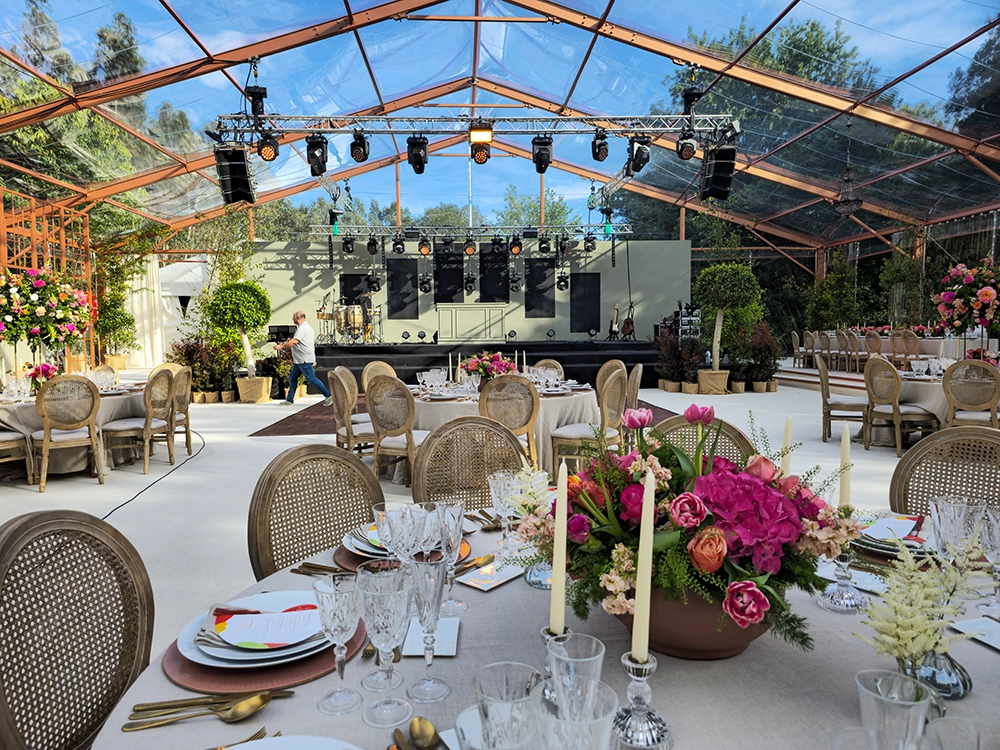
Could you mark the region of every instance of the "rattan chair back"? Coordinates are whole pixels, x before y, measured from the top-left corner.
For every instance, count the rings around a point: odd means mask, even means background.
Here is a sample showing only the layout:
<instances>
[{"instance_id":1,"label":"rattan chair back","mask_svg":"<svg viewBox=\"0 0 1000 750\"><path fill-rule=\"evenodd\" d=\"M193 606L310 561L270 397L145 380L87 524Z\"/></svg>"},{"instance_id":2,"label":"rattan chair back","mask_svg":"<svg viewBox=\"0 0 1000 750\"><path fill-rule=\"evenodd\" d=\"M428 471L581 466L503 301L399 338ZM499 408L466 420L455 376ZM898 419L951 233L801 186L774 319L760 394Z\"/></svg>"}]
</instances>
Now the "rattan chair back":
<instances>
[{"instance_id":1,"label":"rattan chair back","mask_svg":"<svg viewBox=\"0 0 1000 750\"><path fill-rule=\"evenodd\" d=\"M818 354L823 357L825 362L829 367L832 361L831 342L829 335L826 331L820 331L816 333L814 340L818 350Z\"/></svg>"},{"instance_id":2,"label":"rattan chair back","mask_svg":"<svg viewBox=\"0 0 1000 750\"><path fill-rule=\"evenodd\" d=\"M83 376L65 373L43 383L36 398L36 410L42 420L44 429L73 430L96 425L96 417L100 404L100 394L96 384Z\"/></svg>"},{"instance_id":3,"label":"rattan chair back","mask_svg":"<svg viewBox=\"0 0 1000 750\"><path fill-rule=\"evenodd\" d=\"M533 384L523 376L514 374L504 374L487 381L479 397L479 415L502 423L518 438L523 435L527 437L529 459L533 465L537 466L537 447L535 439L535 429L540 407L539 395Z\"/></svg>"},{"instance_id":4,"label":"rattan chair back","mask_svg":"<svg viewBox=\"0 0 1000 750\"><path fill-rule=\"evenodd\" d=\"M713 431L721 424L715 455L729 459L740 466L744 466L748 458L758 452L750 440L736 427L722 420L716 419L716 425L709 429ZM698 437L696 425L690 424L684 415L675 415L660 422L653 427L654 433L662 433L670 443L683 450L689 455L694 455Z\"/></svg>"},{"instance_id":5,"label":"rattan chair back","mask_svg":"<svg viewBox=\"0 0 1000 750\"><path fill-rule=\"evenodd\" d=\"M614 359L606 362L601 366L595 379L595 387L596 397L600 400L601 394L608 380L613 373L617 371L626 372L626 365L620 360Z\"/></svg>"},{"instance_id":6,"label":"rattan chair back","mask_svg":"<svg viewBox=\"0 0 1000 750\"><path fill-rule=\"evenodd\" d=\"M904 350L904 358L909 360L912 359L914 360L919 359L919 337L912 330L905 330L901 333Z\"/></svg>"},{"instance_id":7,"label":"rattan chair back","mask_svg":"<svg viewBox=\"0 0 1000 750\"><path fill-rule=\"evenodd\" d=\"M898 398L901 387L901 379L897 369L889 360L881 357L876 357L869 360L865 367L864 376L866 389L870 406L885 405L893 405L898 411Z\"/></svg>"},{"instance_id":8,"label":"rattan chair back","mask_svg":"<svg viewBox=\"0 0 1000 750\"><path fill-rule=\"evenodd\" d=\"M623 413L625 408L627 391L627 383L626 370L622 368L611 373L606 382L603 390L598 398L602 420L601 426L602 432L610 428L617 429L621 427Z\"/></svg>"},{"instance_id":9,"label":"rattan chair back","mask_svg":"<svg viewBox=\"0 0 1000 750\"><path fill-rule=\"evenodd\" d=\"M166 368L151 374L144 388L144 404L147 429L152 418L160 419L169 422L171 418L174 405L174 380L172 372Z\"/></svg>"},{"instance_id":10,"label":"rattan chair back","mask_svg":"<svg viewBox=\"0 0 1000 750\"><path fill-rule=\"evenodd\" d=\"M99 373L108 373L114 376L114 383L118 384L120 381L117 369L110 365L101 365L95 368L94 368L93 372L95 375Z\"/></svg>"},{"instance_id":11,"label":"rattan chair back","mask_svg":"<svg viewBox=\"0 0 1000 750\"><path fill-rule=\"evenodd\" d=\"M634 409L638 409L638 398L644 366L641 362L634 366L627 379L625 408Z\"/></svg>"},{"instance_id":12,"label":"rattan chair back","mask_svg":"<svg viewBox=\"0 0 1000 750\"><path fill-rule=\"evenodd\" d=\"M150 373L151 375L155 372L161 369L166 369L170 370L172 374L176 374L184 365L177 363L171 362L161 363L161 364L154 367Z\"/></svg>"},{"instance_id":13,"label":"rattan chair back","mask_svg":"<svg viewBox=\"0 0 1000 750\"><path fill-rule=\"evenodd\" d=\"M525 457L520 444L513 432L497 421L479 416L465 416L449 421L432 432L423 442L414 465L412 487L414 501L452 503L464 501L468 510L476 510L493 505L487 479L491 473L501 470L521 471Z\"/></svg>"},{"instance_id":14,"label":"rattan chair back","mask_svg":"<svg viewBox=\"0 0 1000 750\"><path fill-rule=\"evenodd\" d=\"M982 499L993 505L1000 505L1000 431L989 427L961 426L941 430L920 440L897 464L890 483L889 494L890 508L895 513L929 515L930 501L935 497L955 495Z\"/></svg>"},{"instance_id":15,"label":"rattan chair back","mask_svg":"<svg viewBox=\"0 0 1000 750\"><path fill-rule=\"evenodd\" d=\"M153 596L149 578L139 555L126 538L104 521L76 510L39 511L19 516L0 526L0 666L0 746L5 750L88 749L110 713L149 662L154 614Z\"/></svg>"},{"instance_id":16,"label":"rattan chair back","mask_svg":"<svg viewBox=\"0 0 1000 750\"><path fill-rule=\"evenodd\" d=\"M849 359L848 360L848 370L850 370L850 364L853 359L855 372L860 372L860 363L863 357L866 361L868 357L867 352L862 355L860 340L856 332L850 328L846 332L848 340Z\"/></svg>"},{"instance_id":17,"label":"rattan chair back","mask_svg":"<svg viewBox=\"0 0 1000 750\"><path fill-rule=\"evenodd\" d=\"M796 331L792 330L790 334L792 344L793 366L802 366L803 362L803 352L799 335Z\"/></svg>"},{"instance_id":18,"label":"rattan chair back","mask_svg":"<svg viewBox=\"0 0 1000 750\"><path fill-rule=\"evenodd\" d=\"M349 368L342 365L334 368L333 371L339 376L345 387L350 408L350 414L356 411L359 392L357 379Z\"/></svg>"},{"instance_id":19,"label":"rattan chair back","mask_svg":"<svg viewBox=\"0 0 1000 750\"><path fill-rule=\"evenodd\" d=\"M277 456L263 471L253 492L248 519L248 546L251 565L256 579L260 580L280 569L323 551L335 548L350 531L372 520L371 506L384 500L381 487L369 468L360 459L344 449L324 444L309 444L288 449Z\"/></svg>"},{"instance_id":20,"label":"rattan chair back","mask_svg":"<svg viewBox=\"0 0 1000 750\"><path fill-rule=\"evenodd\" d=\"M826 405L830 398L829 374L828 369L821 359L817 359L816 366L819 375L821 390L822 403Z\"/></svg>"},{"instance_id":21,"label":"rattan chair back","mask_svg":"<svg viewBox=\"0 0 1000 750\"><path fill-rule=\"evenodd\" d=\"M842 366L845 371L850 371L850 361L851 355L850 346L846 330L842 329L838 329L835 334L836 336L838 351L838 367Z\"/></svg>"},{"instance_id":22,"label":"rattan chair back","mask_svg":"<svg viewBox=\"0 0 1000 750\"><path fill-rule=\"evenodd\" d=\"M174 411L172 417L173 423L172 432L176 433L183 432L185 436L185 443L187 454L192 455L192 438L190 414L192 383L192 369L186 365L174 373Z\"/></svg>"},{"instance_id":23,"label":"rattan chair back","mask_svg":"<svg viewBox=\"0 0 1000 750\"><path fill-rule=\"evenodd\" d=\"M565 373L562 365L556 359L544 359L535 363L532 367L540 368L554 369L558 371L560 380L565 379Z\"/></svg>"},{"instance_id":24,"label":"rattan chair back","mask_svg":"<svg viewBox=\"0 0 1000 750\"><path fill-rule=\"evenodd\" d=\"M362 388L367 396L370 381L377 376L388 376L394 378L396 377L396 373L393 367L384 361L374 360L366 365L362 372Z\"/></svg>"},{"instance_id":25,"label":"rattan chair back","mask_svg":"<svg viewBox=\"0 0 1000 750\"><path fill-rule=\"evenodd\" d=\"M903 361L906 357L906 351L904 339L904 329L896 329L890 332L889 338L891 353L891 359L894 361L898 360Z\"/></svg>"},{"instance_id":26,"label":"rattan chair back","mask_svg":"<svg viewBox=\"0 0 1000 750\"><path fill-rule=\"evenodd\" d=\"M882 344L882 338L874 331L867 331L865 334L865 343L867 352L871 356L881 354Z\"/></svg>"},{"instance_id":27,"label":"rattan chair back","mask_svg":"<svg viewBox=\"0 0 1000 750\"><path fill-rule=\"evenodd\" d=\"M356 401L356 393L352 402L351 396L350 383L346 383L336 370L329 370L327 376L329 389L334 400L333 407L335 422L336 443L350 451L355 450L356 446L370 444L373 437L370 433L365 440L360 440L355 433L355 425L351 417L352 411L352 406Z\"/></svg>"},{"instance_id":28,"label":"rattan chair back","mask_svg":"<svg viewBox=\"0 0 1000 750\"><path fill-rule=\"evenodd\" d=\"M815 353L816 342L813 332L809 331L803 331L803 345L806 352L811 355Z\"/></svg>"},{"instance_id":29,"label":"rattan chair back","mask_svg":"<svg viewBox=\"0 0 1000 750\"><path fill-rule=\"evenodd\" d=\"M1000 371L990 364L975 360L961 360L948 367L944 374L942 384L949 406L947 427L954 426L956 411L968 411L972 412L985 411L990 413L992 427L998 428L997 406L1000 401Z\"/></svg>"},{"instance_id":30,"label":"rattan chair back","mask_svg":"<svg viewBox=\"0 0 1000 750\"><path fill-rule=\"evenodd\" d=\"M401 435L411 431L415 413L415 400L409 389L397 378L386 375L378 375L368 381L366 388L366 400L368 409L376 435L380 437L389 437Z\"/></svg>"}]
</instances>

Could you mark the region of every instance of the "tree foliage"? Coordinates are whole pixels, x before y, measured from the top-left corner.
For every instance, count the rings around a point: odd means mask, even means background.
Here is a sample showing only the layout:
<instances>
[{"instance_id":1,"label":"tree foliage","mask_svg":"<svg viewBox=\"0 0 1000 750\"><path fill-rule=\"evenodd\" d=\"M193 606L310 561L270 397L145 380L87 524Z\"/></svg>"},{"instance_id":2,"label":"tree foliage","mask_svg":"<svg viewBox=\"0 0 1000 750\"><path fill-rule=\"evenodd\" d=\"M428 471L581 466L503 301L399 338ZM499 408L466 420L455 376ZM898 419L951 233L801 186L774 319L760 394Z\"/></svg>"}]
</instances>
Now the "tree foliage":
<instances>
[{"instance_id":1,"label":"tree foliage","mask_svg":"<svg viewBox=\"0 0 1000 750\"><path fill-rule=\"evenodd\" d=\"M722 339L725 311L738 308L742 313L737 321L737 326L751 325L759 319L763 311L760 306L761 288L749 265L735 262L714 264L704 269L698 276L692 288L692 296L697 303L702 306L702 320L706 322L711 319L707 315L714 313L715 324L712 342L712 368L718 371L720 363L720 348Z\"/></svg>"},{"instance_id":2,"label":"tree foliage","mask_svg":"<svg viewBox=\"0 0 1000 750\"><path fill-rule=\"evenodd\" d=\"M504 208L495 211L495 223L502 226L536 227L541 225L540 210L540 197L536 194L520 193L515 185L509 183L504 194ZM581 220L580 216L573 211L562 196L557 195L553 189L545 188L545 225L553 226L579 224Z\"/></svg>"},{"instance_id":3,"label":"tree foliage","mask_svg":"<svg viewBox=\"0 0 1000 750\"><path fill-rule=\"evenodd\" d=\"M836 252L824 278L816 282L814 289L807 308L807 326L812 330L832 330L856 324L859 318L859 311L855 291L855 270L848 261L845 251Z\"/></svg>"}]
</instances>

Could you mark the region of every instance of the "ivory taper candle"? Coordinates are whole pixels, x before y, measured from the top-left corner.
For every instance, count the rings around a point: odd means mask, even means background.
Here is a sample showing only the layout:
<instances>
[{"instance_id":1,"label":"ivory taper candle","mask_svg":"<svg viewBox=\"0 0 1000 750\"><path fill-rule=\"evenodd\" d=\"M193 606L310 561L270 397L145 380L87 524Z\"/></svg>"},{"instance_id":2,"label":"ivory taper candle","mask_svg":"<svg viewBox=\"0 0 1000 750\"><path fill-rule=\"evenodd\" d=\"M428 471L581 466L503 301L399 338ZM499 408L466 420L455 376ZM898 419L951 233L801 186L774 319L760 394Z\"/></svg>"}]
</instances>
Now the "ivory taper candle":
<instances>
[{"instance_id":1,"label":"ivory taper candle","mask_svg":"<svg viewBox=\"0 0 1000 750\"><path fill-rule=\"evenodd\" d=\"M839 506L846 508L851 507L850 468L850 446L851 436L848 423L846 421L843 423L841 443L841 458L840 463L841 467L845 467L840 476L840 485Z\"/></svg>"},{"instance_id":2,"label":"ivory taper candle","mask_svg":"<svg viewBox=\"0 0 1000 750\"><path fill-rule=\"evenodd\" d=\"M558 474L553 553L553 565L550 607L549 630L552 634L558 635L563 633L565 629L566 556L568 509L567 484L567 468L564 460L560 465Z\"/></svg>"},{"instance_id":3,"label":"ivory taper candle","mask_svg":"<svg viewBox=\"0 0 1000 750\"><path fill-rule=\"evenodd\" d=\"M452 378L453 374L452 354L450 351L449 353L448 376L449 382Z\"/></svg>"},{"instance_id":4,"label":"ivory taper candle","mask_svg":"<svg viewBox=\"0 0 1000 750\"><path fill-rule=\"evenodd\" d=\"M791 457L790 450L792 439L792 418L789 414L786 419L782 449L783 453L781 460L781 472L783 476L789 476L790 472L790 461Z\"/></svg>"},{"instance_id":5,"label":"ivory taper candle","mask_svg":"<svg viewBox=\"0 0 1000 750\"><path fill-rule=\"evenodd\" d=\"M645 479L640 529L638 558L636 566L636 588L631 653L634 660L641 663L648 662L648 649L650 617L652 557L653 536L655 521L655 479L651 470L647 470Z\"/></svg>"}]
</instances>

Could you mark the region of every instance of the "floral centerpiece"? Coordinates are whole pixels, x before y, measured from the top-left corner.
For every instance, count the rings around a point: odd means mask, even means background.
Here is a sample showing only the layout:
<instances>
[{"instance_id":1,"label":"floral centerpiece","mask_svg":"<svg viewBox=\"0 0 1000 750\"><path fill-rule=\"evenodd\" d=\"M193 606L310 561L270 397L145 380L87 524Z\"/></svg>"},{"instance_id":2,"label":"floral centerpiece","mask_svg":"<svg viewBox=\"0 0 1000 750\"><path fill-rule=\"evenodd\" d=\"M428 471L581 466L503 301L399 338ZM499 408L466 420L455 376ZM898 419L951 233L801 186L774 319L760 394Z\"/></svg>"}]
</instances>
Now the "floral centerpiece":
<instances>
[{"instance_id":1,"label":"floral centerpiece","mask_svg":"<svg viewBox=\"0 0 1000 750\"><path fill-rule=\"evenodd\" d=\"M816 574L819 556L836 557L845 543L861 535L859 523L830 506L809 487L808 477L783 476L769 457L753 454L742 467L715 453L722 424L715 424L714 409L692 405L684 415L698 432L693 455L689 455L655 430L648 436L643 433L653 420L649 409L625 410L624 426L637 431L637 449L629 453L597 452L586 468L568 479L568 570L573 580L567 593L575 614L584 619L595 604L612 615L632 615L643 487L641 481L649 468L656 478L657 513L653 549L653 586L663 599L688 604L690 599L720 606L712 621L718 631L759 625L807 650L813 646L803 618L792 613L781 594L792 585L812 594L828 584ZM551 555L554 509L546 501L525 509L518 533L544 557Z\"/></svg>"},{"instance_id":2,"label":"floral centerpiece","mask_svg":"<svg viewBox=\"0 0 1000 750\"><path fill-rule=\"evenodd\" d=\"M1000 354L996 351L980 347L981 348L970 349L966 352L965 359L983 361L996 367L1000 366Z\"/></svg>"},{"instance_id":3,"label":"floral centerpiece","mask_svg":"<svg viewBox=\"0 0 1000 750\"><path fill-rule=\"evenodd\" d=\"M942 321L953 333L962 334L977 326L987 329L994 333L1000 330L996 317L999 304L993 261L989 258L982 258L977 266L971 268L961 263L952 268L942 280L943 291L932 296Z\"/></svg>"},{"instance_id":4,"label":"floral centerpiece","mask_svg":"<svg viewBox=\"0 0 1000 750\"><path fill-rule=\"evenodd\" d=\"M90 305L86 292L73 286L65 276L49 269L29 269L0 277L0 339L16 345L20 341L26 339L33 350L43 345L52 349L63 343L70 343L82 337L90 320Z\"/></svg>"},{"instance_id":5,"label":"floral centerpiece","mask_svg":"<svg viewBox=\"0 0 1000 750\"><path fill-rule=\"evenodd\" d=\"M26 376L32 381L31 386L32 390L39 390L44 382L54 377L58 374L58 370L56 366L45 362L43 362L27 369Z\"/></svg>"},{"instance_id":6,"label":"floral centerpiece","mask_svg":"<svg viewBox=\"0 0 1000 750\"><path fill-rule=\"evenodd\" d=\"M490 353L485 351L463 360L460 364L461 369L468 374L478 373L483 381L487 380L499 375L519 372L516 363L497 352Z\"/></svg>"}]
</instances>

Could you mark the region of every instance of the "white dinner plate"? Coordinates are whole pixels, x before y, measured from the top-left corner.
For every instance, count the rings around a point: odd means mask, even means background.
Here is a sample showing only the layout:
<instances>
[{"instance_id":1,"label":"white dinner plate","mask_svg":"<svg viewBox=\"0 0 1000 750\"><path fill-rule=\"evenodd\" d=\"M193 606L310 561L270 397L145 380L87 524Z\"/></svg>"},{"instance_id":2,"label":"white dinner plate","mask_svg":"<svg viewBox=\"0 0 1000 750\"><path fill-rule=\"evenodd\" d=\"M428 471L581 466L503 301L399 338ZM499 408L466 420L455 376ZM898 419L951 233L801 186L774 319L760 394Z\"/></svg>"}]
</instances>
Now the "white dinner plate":
<instances>
[{"instance_id":1,"label":"white dinner plate","mask_svg":"<svg viewBox=\"0 0 1000 750\"><path fill-rule=\"evenodd\" d=\"M195 644L202 652L210 656L227 661L243 661L252 662L257 666L270 663L275 658L300 653L311 653L321 650L325 639L309 639L283 648L265 650L241 649L217 647Z\"/></svg>"},{"instance_id":2,"label":"white dinner plate","mask_svg":"<svg viewBox=\"0 0 1000 750\"><path fill-rule=\"evenodd\" d=\"M430 393L425 396L426 399L433 401L446 401L455 400L460 397L455 394L446 394Z\"/></svg>"},{"instance_id":3,"label":"white dinner plate","mask_svg":"<svg viewBox=\"0 0 1000 750\"><path fill-rule=\"evenodd\" d=\"M385 550L378 550L367 543L363 543L355 538L352 534L348 534L343 538L342 545L349 551L364 557L373 558L381 558L388 557L388 552Z\"/></svg>"},{"instance_id":4,"label":"white dinner plate","mask_svg":"<svg viewBox=\"0 0 1000 750\"><path fill-rule=\"evenodd\" d=\"M267 652L264 659L254 660L244 660L222 659L211 656L194 643L194 639L208 615L207 610L191 621L181 632L177 639L178 649L181 655L193 662L208 666L235 669L248 669L287 663L307 657L332 645L329 641L317 641L314 649L291 654L278 654ZM236 607L270 611L279 611L305 603L316 603L314 591L297 590L268 592L232 600L228 603Z\"/></svg>"},{"instance_id":5,"label":"white dinner plate","mask_svg":"<svg viewBox=\"0 0 1000 750\"><path fill-rule=\"evenodd\" d=\"M254 750L363 750L357 746L337 739L312 736L282 736L266 738L255 741Z\"/></svg>"}]
</instances>

